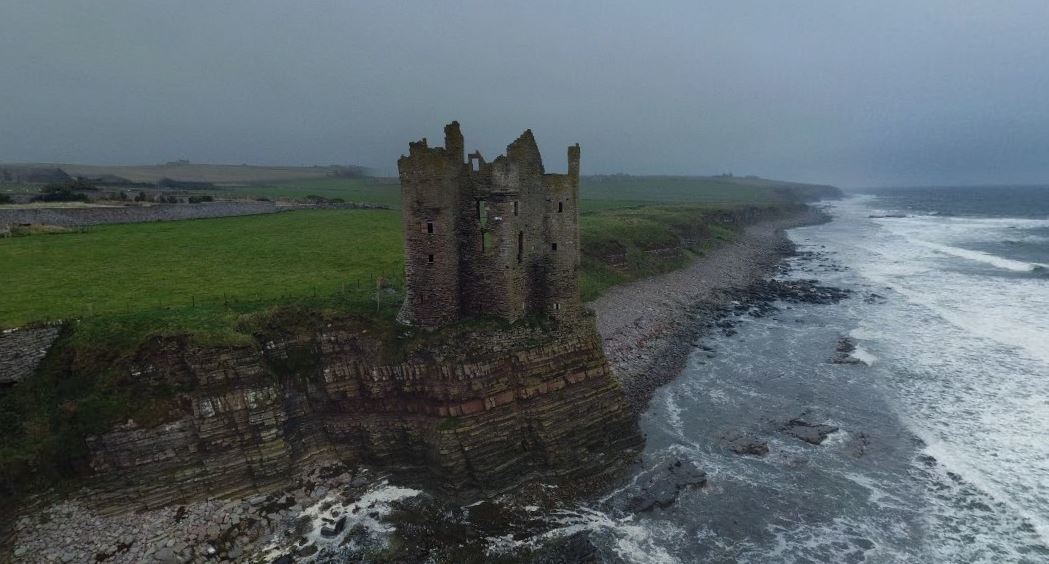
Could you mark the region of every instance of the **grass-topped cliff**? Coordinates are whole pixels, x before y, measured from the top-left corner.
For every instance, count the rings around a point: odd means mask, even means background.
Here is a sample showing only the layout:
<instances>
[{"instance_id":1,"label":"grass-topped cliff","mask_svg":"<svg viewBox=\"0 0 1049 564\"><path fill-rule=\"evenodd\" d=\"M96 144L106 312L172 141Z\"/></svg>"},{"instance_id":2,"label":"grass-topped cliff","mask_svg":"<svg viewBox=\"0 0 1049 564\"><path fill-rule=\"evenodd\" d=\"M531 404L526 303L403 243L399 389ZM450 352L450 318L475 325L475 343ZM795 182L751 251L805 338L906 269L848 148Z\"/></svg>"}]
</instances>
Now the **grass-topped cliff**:
<instances>
[{"instance_id":1,"label":"grass-topped cliff","mask_svg":"<svg viewBox=\"0 0 1049 564\"><path fill-rule=\"evenodd\" d=\"M353 315L393 341L398 332L393 320L401 299L403 254L400 210L383 210L306 210L267 215L142 224L103 225L76 232L0 239L0 268L7 278L0 307L0 327L14 327L49 320L71 321L35 376L0 395L0 474L25 476L28 469L46 467L73 474L84 458L85 437L132 418L144 425L163 419L181 390L140 384L126 370L129 359L159 335L202 345L258 346L260 331L277 323L290 331L297 320ZM741 184L725 179L703 179L610 177L585 181L581 232L583 259L581 289L587 301L613 285L677 268L731 237L748 221L794 208L807 194L777 183ZM237 188L245 192L264 190L277 198L328 187L324 196L398 204L398 185L357 179L317 179L295 184Z\"/></svg>"}]
</instances>

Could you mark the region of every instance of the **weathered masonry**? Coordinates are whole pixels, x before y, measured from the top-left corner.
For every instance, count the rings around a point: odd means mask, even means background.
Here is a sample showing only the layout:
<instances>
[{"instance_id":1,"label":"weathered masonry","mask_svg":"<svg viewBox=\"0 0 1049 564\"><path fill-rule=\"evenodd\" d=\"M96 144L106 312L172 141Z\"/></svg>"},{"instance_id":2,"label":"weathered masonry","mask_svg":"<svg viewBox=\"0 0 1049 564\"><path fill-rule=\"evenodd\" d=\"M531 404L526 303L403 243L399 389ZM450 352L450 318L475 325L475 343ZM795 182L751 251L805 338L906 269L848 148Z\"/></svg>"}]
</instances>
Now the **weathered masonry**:
<instances>
[{"instance_id":1,"label":"weathered masonry","mask_svg":"<svg viewBox=\"0 0 1049 564\"><path fill-rule=\"evenodd\" d=\"M404 323L433 328L467 317L499 316L512 322L533 313L559 318L576 315L581 306L578 289L579 250L578 205L580 149L577 144L568 148L568 174L546 174L532 131L528 130L507 147L507 152L489 163L477 152L464 156L464 140L457 121L445 126L445 146L429 148L425 139L409 144L409 154L398 159L405 227L406 297L398 319Z\"/></svg>"}]
</instances>

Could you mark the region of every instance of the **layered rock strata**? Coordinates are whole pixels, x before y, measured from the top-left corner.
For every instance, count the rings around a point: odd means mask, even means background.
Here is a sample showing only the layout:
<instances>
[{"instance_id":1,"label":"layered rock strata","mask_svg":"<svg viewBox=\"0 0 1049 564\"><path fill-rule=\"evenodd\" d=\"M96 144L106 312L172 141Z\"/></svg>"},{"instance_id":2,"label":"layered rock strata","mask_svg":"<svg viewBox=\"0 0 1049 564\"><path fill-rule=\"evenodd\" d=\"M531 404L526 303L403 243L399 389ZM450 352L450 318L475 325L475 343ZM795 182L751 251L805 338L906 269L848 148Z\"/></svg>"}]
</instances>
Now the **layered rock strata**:
<instances>
[{"instance_id":1,"label":"layered rock strata","mask_svg":"<svg viewBox=\"0 0 1049 564\"><path fill-rule=\"evenodd\" d=\"M60 327L56 326L39 327L5 331L0 334L0 387L16 384L32 374L60 334Z\"/></svg>"},{"instance_id":2,"label":"layered rock strata","mask_svg":"<svg viewBox=\"0 0 1049 564\"><path fill-rule=\"evenodd\" d=\"M460 325L415 338L390 339L350 320L327 322L315 330L260 336L260 347L197 348L176 340L157 341L141 350L130 369L137 378L179 391L180 408L166 424L144 429L131 422L89 441L96 478L93 499L102 506L154 508L179 500L207 497L237 497L277 482L314 457L333 457L345 463L401 469L407 480L452 492L498 493L534 476L557 482L575 482L603 475L624 465L642 444L637 425L603 355L592 317L579 323L550 326L492 323L481 329Z\"/></svg>"}]
</instances>

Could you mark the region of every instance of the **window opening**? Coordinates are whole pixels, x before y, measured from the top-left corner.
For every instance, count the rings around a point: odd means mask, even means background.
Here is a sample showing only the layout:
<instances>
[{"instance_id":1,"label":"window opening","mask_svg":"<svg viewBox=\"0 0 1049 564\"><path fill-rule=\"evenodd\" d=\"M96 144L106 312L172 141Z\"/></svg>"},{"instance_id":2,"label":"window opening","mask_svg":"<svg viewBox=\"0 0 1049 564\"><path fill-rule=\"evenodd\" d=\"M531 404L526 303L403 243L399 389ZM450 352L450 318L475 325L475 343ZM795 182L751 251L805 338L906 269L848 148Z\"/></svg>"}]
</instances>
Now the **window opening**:
<instances>
[{"instance_id":1,"label":"window opening","mask_svg":"<svg viewBox=\"0 0 1049 564\"><path fill-rule=\"evenodd\" d=\"M514 216L518 216L519 214L519 202L514 200L513 205L513 210Z\"/></svg>"},{"instance_id":2,"label":"window opening","mask_svg":"<svg viewBox=\"0 0 1049 564\"><path fill-rule=\"evenodd\" d=\"M558 213L562 213L563 211L563 202L558 202Z\"/></svg>"},{"instance_id":3,"label":"window opening","mask_svg":"<svg viewBox=\"0 0 1049 564\"><path fill-rule=\"evenodd\" d=\"M435 232L434 224L431 220L431 222L427 222L426 226L427 228L427 233L432 234Z\"/></svg>"},{"instance_id":4,"label":"window opening","mask_svg":"<svg viewBox=\"0 0 1049 564\"><path fill-rule=\"evenodd\" d=\"M556 242L551 244L551 250L553 251L557 251L557 248L558 246Z\"/></svg>"},{"instance_id":5,"label":"window opening","mask_svg":"<svg viewBox=\"0 0 1049 564\"><path fill-rule=\"evenodd\" d=\"M434 263L434 256L433 254L429 254L428 257L428 262L430 263Z\"/></svg>"},{"instance_id":6,"label":"window opening","mask_svg":"<svg viewBox=\"0 0 1049 564\"><path fill-rule=\"evenodd\" d=\"M517 248L517 262L521 263L523 259L523 231L519 231L518 235Z\"/></svg>"}]
</instances>

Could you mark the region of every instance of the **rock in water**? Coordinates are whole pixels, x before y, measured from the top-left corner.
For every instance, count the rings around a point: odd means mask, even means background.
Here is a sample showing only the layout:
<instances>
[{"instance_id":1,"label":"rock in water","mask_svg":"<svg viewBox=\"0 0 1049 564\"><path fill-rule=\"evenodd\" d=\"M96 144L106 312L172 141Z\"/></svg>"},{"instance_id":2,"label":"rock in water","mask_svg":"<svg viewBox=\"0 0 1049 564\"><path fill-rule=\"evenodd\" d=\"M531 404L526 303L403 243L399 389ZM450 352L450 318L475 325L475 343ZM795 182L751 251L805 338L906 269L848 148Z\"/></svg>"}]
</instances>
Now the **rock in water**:
<instances>
[{"instance_id":1,"label":"rock in water","mask_svg":"<svg viewBox=\"0 0 1049 564\"><path fill-rule=\"evenodd\" d=\"M330 527L326 526L321 528L320 533L324 538L332 538L337 536L342 533L345 528L347 519L345 515L337 520L334 525Z\"/></svg>"},{"instance_id":2,"label":"rock in water","mask_svg":"<svg viewBox=\"0 0 1049 564\"><path fill-rule=\"evenodd\" d=\"M540 564L561 564L594 563L599 562L597 555L597 549L590 540L587 531L580 531L544 547L538 552L532 555L531 563Z\"/></svg>"},{"instance_id":3,"label":"rock in water","mask_svg":"<svg viewBox=\"0 0 1049 564\"><path fill-rule=\"evenodd\" d=\"M626 510L634 512L645 512L657 508L666 508L673 504L682 490L686 488L702 488L706 483L706 473L690 461L684 463L677 459L674 463L658 467L639 476L638 481L640 489L626 504Z\"/></svg>"},{"instance_id":4,"label":"rock in water","mask_svg":"<svg viewBox=\"0 0 1049 564\"><path fill-rule=\"evenodd\" d=\"M789 435L814 445L819 445L825 440L827 436L839 430L839 427L822 424L813 424L798 418L789 420L780 430Z\"/></svg>"},{"instance_id":5,"label":"rock in water","mask_svg":"<svg viewBox=\"0 0 1049 564\"><path fill-rule=\"evenodd\" d=\"M768 442L759 440L755 437L737 433L733 433L724 438L727 447L736 454L745 455L763 456L769 453Z\"/></svg>"}]
</instances>

